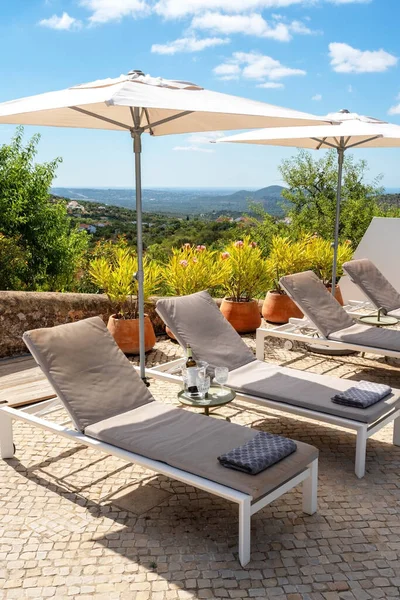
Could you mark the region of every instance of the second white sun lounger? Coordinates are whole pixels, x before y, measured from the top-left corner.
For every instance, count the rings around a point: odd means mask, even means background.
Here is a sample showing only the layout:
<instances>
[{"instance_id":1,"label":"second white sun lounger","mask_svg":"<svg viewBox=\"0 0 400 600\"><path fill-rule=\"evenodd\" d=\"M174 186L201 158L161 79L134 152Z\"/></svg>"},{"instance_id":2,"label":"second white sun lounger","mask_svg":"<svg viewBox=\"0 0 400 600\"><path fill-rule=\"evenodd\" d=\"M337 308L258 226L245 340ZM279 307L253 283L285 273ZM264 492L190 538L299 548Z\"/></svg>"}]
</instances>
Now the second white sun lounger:
<instances>
[{"instance_id":1,"label":"second white sun lounger","mask_svg":"<svg viewBox=\"0 0 400 600\"><path fill-rule=\"evenodd\" d=\"M127 359L117 346L101 319L97 317L78 322L24 333L25 342L54 389L69 415L73 425L66 427L42 418L43 402L26 410L0 407L0 455L4 459L13 457L12 420L20 420L105 453L142 466L239 504L239 556L242 566L250 561L250 536L251 516L292 488L303 482L303 509L311 515L316 508L318 449L297 441L297 451L257 475L250 475L222 467L217 460L218 456L254 438L258 430L213 419L155 401L151 394Z\"/></svg>"},{"instance_id":2,"label":"second white sun lounger","mask_svg":"<svg viewBox=\"0 0 400 600\"><path fill-rule=\"evenodd\" d=\"M320 375L266 363L262 360L264 356L264 338L258 341L258 360L222 314L208 292L200 292L187 296L161 299L157 303L156 310L169 327L182 347L191 346L196 359L205 361L212 366L226 366L229 370L228 385L236 391L238 399L316 420L335 424L357 432L355 471L358 477L363 477L365 472L366 446L368 438L389 422L395 421L394 443L400 444L400 391L396 390L385 400L362 410L336 404L332 402L332 397L341 391L347 390L356 383L352 380ZM182 363L182 358L147 370L147 375L181 384L181 378L175 373Z\"/></svg>"},{"instance_id":3,"label":"second white sun lounger","mask_svg":"<svg viewBox=\"0 0 400 600\"><path fill-rule=\"evenodd\" d=\"M388 315L393 316L400 319L400 295L373 262L365 258L363 259L356 259L343 264L343 269L350 278L353 283L358 286L374 307L377 309L383 308Z\"/></svg>"}]
</instances>

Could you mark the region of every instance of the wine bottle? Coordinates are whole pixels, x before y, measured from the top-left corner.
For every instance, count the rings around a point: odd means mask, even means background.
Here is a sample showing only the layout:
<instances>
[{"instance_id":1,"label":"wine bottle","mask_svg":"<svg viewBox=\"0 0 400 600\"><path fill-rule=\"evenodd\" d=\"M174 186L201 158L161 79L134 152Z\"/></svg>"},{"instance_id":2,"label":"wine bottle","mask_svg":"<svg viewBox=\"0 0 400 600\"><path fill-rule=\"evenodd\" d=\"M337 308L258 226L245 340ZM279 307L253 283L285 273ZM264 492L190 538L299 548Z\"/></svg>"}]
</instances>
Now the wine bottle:
<instances>
[{"instance_id":1,"label":"wine bottle","mask_svg":"<svg viewBox=\"0 0 400 600\"><path fill-rule=\"evenodd\" d=\"M191 394L198 394L198 389L196 384L197 372L197 364L193 356L191 347L187 344L187 360L185 366L187 371L188 385L188 392Z\"/></svg>"}]
</instances>

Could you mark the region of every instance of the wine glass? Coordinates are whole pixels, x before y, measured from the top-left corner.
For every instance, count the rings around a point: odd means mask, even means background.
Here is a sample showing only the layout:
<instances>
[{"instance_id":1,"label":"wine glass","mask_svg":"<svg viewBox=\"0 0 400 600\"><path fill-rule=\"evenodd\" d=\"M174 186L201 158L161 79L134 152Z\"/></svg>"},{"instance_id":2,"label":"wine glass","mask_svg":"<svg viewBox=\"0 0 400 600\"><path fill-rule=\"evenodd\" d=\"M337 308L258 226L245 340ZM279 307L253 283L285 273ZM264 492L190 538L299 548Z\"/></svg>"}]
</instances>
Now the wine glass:
<instances>
[{"instance_id":1,"label":"wine glass","mask_svg":"<svg viewBox=\"0 0 400 600\"><path fill-rule=\"evenodd\" d=\"M221 388L220 393L219 391L218 395L224 395L223 385L227 382L229 373L229 369L226 367L216 367L215 369L215 373L214 377L216 382L220 384Z\"/></svg>"}]
</instances>

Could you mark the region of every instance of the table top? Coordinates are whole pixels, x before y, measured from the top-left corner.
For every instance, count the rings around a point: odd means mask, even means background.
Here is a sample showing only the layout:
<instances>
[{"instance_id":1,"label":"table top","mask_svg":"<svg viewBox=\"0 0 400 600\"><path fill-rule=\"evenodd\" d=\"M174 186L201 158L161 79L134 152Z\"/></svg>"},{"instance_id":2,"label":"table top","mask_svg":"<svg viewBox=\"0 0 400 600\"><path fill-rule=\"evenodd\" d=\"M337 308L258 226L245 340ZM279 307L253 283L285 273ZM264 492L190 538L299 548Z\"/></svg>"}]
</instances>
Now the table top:
<instances>
[{"instance_id":1,"label":"table top","mask_svg":"<svg viewBox=\"0 0 400 600\"><path fill-rule=\"evenodd\" d=\"M178 394L179 403L189 406L200 407L211 407L222 406L229 403L235 399L236 395L234 391L227 388L223 388L223 393L222 395L220 386L211 385L206 398L194 397L190 396L185 390L181 390Z\"/></svg>"},{"instance_id":2,"label":"table top","mask_svg":"<svg viewBox=\"0 0 400 600\"><path fill-rule=\"evenodd\" d=\"M391 326L396 324L399 322L397 318L391 316L385 315L380 315L379 320L377 314L372 314L374 315L369 315L358 317L358 320L364 323L376 326Z\"/></svg>"}]
</instances>

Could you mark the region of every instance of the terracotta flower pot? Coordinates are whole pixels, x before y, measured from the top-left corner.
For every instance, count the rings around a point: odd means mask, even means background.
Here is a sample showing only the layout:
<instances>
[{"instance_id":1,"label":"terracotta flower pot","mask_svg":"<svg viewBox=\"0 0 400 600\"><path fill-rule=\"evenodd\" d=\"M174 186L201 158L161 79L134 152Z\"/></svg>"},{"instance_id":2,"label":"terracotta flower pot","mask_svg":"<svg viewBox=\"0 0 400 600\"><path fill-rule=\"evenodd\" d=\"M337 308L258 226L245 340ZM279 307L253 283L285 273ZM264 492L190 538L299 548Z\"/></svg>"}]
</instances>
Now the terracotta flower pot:
<instances>
[{"instance_id":1,"label":"terracotta flower pot","mask_svg":"<svg viewBox=\"0 0 400 600\"><path fill-rule=\"evenodd\" d=\"M338 286L340 285L336 285L335 292L335 298L343 307L344 303L340 287ZM326 286L329 292L331 293L332 287L330 284Z\"/></svg>"},{"instance_id":2,"label":"terracotta flower pot","mask_svg":"<svg viewBox=\"0 0 400 600\"><path fill-rule=\"evenodd\" d=\"M290 318L302 318L303 314L293 301L287 294L283 294L275 291L269 291L267 294L262 307L262 314L265 320L270 322L279 324L288 322Z\"/></svg>"},{"instance_id":3,"label":"terracotta flower pot","mask_svg":"<svg viewBox=\"0 0 400 600\"><path fill-rule=\"evenodd\" d=\"M111 315L108 321L108 329L113 336L117 344L122 351L127 354L139 354L139 319L119 319L114 316L116 315ZM156 342L156 338L152 323L147 314L145 317L145 351L147 352L153 348Z\"/></svg>"},{"instance_id":4,"label":"terracotta flower pot","mask_svg":"<svg viewBox=\"0 0 400 600\"><path fill-rule=\"evenodd\" d=\"M261 324L261 318L258 303L255 299L248 302L235 302L227 299L223 299L220 309L225 318L228 320L238 333L247 333L254 332Z\"/></svg>"}]
</instances>

